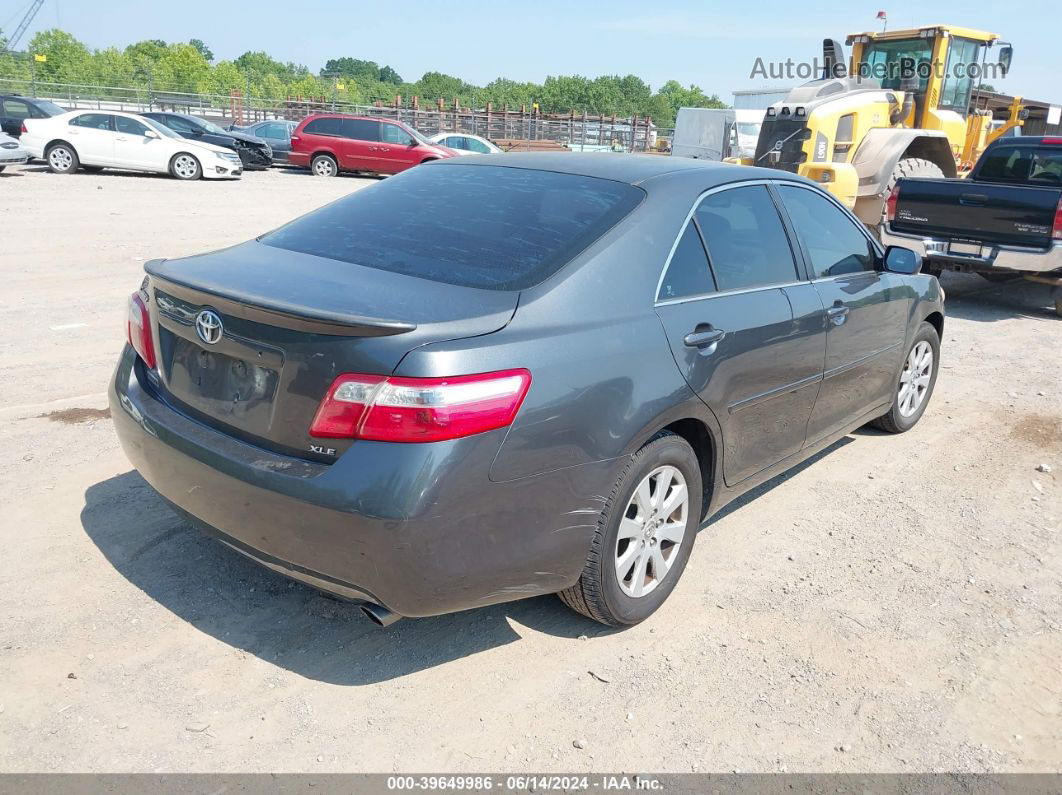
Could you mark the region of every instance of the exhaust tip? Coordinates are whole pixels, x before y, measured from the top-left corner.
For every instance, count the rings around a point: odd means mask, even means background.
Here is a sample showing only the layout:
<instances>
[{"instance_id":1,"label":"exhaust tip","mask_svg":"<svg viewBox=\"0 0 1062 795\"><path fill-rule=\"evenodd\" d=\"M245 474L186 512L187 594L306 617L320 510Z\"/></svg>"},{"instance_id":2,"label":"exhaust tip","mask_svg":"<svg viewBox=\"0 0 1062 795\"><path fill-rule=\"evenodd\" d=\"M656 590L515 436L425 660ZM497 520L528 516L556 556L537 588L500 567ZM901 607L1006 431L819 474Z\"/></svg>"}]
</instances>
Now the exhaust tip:
<instances>
[{"instance_id":1,"label":"exhaust tip","mask_svg":"<svg viewBox=\"0 0 1062 795\"><path fill-rule=\"evenodd\" d=\"M360 606L362 611L368 619L377 625L383 627L389 626L401 619L401 616L380 605L372 603L366 603Z\"/></svg>"}]
</instances>

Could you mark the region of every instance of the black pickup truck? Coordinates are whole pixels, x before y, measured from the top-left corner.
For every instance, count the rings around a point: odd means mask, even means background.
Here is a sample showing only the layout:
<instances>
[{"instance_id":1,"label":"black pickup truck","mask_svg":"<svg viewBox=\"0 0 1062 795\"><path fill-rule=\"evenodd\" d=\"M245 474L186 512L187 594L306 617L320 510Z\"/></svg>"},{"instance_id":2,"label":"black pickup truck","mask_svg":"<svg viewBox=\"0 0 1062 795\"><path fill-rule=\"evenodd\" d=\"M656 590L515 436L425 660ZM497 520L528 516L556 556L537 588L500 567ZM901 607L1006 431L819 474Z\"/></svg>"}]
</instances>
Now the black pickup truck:
<instances>
[{"instance_id":1,"label":"black pickup truck","mask_svg":"<svg viewBox=\"0 0 1062 795\"><path fill-rule=\"evenodd\" d=\"M993 282L1021 274L1032 280L1052 285L1056 311L1062 316L1062 137L1017 136L999 139L988 146L966 179L905 178L897 182L886 203L886 223L881 235L883 244L910 247L923 254L924 270L931 272L946 270L976 272Z\"/></svg>"}]
</instances>

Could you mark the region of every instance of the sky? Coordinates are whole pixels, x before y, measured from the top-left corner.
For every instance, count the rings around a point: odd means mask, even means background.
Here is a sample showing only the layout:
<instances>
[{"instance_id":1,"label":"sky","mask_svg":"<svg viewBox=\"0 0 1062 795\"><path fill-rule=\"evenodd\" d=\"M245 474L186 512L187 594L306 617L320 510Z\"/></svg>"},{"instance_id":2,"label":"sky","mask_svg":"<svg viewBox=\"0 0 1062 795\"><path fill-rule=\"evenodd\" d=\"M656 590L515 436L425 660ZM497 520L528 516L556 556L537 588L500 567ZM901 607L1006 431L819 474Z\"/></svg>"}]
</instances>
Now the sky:
<instances>
[{"instance_id":1,"label":"sky","mask_svg":"<svg viewBox=\"0 0 1062 795\"><path fill-rule=\"evenodd\" d=\"M764 87L778 82L749 76L758 57L768 61L809 61L820 53L823 36L843 40L847 33L880 29L877 10L887 10L890 29L944 23L989 30L1015 46L1013 67L1007 80L992 80L997 90L1062 104L1062 85L1055 71L1058 65L1057 4L1034 0L987 4L953 0L849 2L759 0L755 3L618 0L607 2L468 0L386 0L369 3L352 0L291 0L147 2L143 0L46 0L22 44L37 30L60 26L92 47L120 46L151 37L173 42L201 38L219 59L232 59L248 50L263 50L280 60L302 63L317 72L328 58L350 56L393 66L405 80L415 81L425 70L441 71L481 85L497 77L539 82L550 74L637 74L655 88L670 79L697 85L731 103L733 90ZM0 27L11 32L31 0L0 0Z\"/></svg>"}]
</instances>

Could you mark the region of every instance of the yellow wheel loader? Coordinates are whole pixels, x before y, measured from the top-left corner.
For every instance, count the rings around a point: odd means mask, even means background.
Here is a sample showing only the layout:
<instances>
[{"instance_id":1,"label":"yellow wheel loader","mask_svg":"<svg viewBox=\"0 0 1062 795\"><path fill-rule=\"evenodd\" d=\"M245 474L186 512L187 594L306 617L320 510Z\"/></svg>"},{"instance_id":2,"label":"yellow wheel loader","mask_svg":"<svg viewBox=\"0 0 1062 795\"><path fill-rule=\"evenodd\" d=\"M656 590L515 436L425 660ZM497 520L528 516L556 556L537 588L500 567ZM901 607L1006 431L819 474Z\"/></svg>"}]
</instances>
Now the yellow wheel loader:
<instances>
[{"instance_id":1,"label":"yellow wheel loader","mask_svg":"<svg viewBox=\"0 0 1062 795\"><path fill-rule=\"evenodd\" d=\"M991 33L953 26L936 25L915 29L849 35L852 59L846 66L840 42L824 40L820 78L792 89L786 98L767 109L753 158L740 162L796 172L820 183L856 213L863 222L875 230L881 223L885 200L896 180L906 176L956 177L969 168L986 145L1019 124L1025 114L1018 97L1009 108L1009 119L994 130L990 113L971 109L972 96L983 79L997 79L1009 69L1013 49ZM997 47L999 57L988 63L988 50Z\"/></svg>"}]
</instances>

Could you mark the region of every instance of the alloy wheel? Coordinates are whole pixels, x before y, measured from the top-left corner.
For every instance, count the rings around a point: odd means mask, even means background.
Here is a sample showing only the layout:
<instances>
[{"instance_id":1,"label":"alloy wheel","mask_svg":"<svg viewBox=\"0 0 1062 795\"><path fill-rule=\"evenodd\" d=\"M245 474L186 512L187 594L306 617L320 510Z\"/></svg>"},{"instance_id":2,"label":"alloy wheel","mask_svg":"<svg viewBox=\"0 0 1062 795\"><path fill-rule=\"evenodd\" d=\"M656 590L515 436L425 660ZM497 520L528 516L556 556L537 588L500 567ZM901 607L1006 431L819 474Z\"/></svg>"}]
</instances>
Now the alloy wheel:
<instances>
[{"instance_id":1,"label":"alloy wheel","mask_svg":"<svg viewBox=\"0 0 1062 795\"><path fill-rule=\"evenodd\" d=\"M326 157L321 157L314 161L314 173L319 176L330 177L334 175L334 166L333 161Z\"/></svg>"},{"instance_id":2,"label":"alloy wheel","mask_svg":"<svg viewBox=\"0 0 1062 795\"><path fill-rule=\"evenodd\" d=\"M898 406L900 414L905 417L910 417L916 413L924 401L928 391L932 375L933 359L933 350L929 342L922 340L913 347L905 363L900 378L900 383L898 395Z\"/></svg>"},{"instance_id":3,"label":"alloy wheel","mask_svg":"<svg viewBox=\"0 0 1062 795\"><path fill-rule=\"evenodd\" d=\"M630 500L620 523L614 555L615 568L620 587L627 596L639 598L649 594L663 581L675 560L685 535L689 509L689 494L685 478L677 468L672 466L661 466L649 473L640 483Z\"/></svg>"},{"instance_id":4,"label":"alloy wheel","mask_svg":"<svg viewBox=\"0 0 1062 795\"><path fill-rule=\"evenodd\" d=\"M179 155L174 162L174 170L177 175L184 179L190 179L196 176L199 168L198 164L194 158L188 155Z\"/></svg>"},{"instance_id":5,"label":"alloy wheel","mask_svg":"<svg viewBox=\"0 0 1062 795\"><path fill-rule=\"evenodd\" d=\"M63 171L67 170L72 166L73 160L71 153L65 147L55 147L50 152L48 156L48 160L53 169Z\"/></svg>"}]
</instances>

